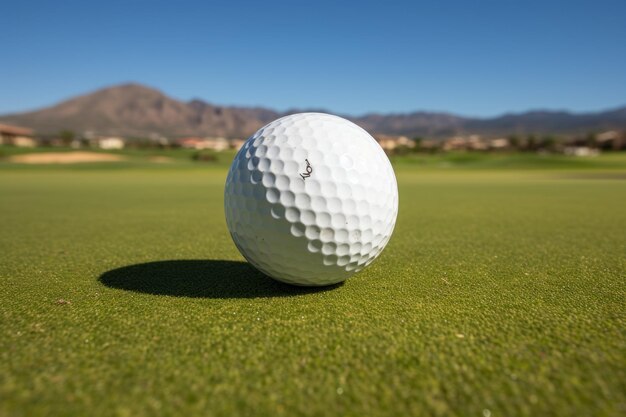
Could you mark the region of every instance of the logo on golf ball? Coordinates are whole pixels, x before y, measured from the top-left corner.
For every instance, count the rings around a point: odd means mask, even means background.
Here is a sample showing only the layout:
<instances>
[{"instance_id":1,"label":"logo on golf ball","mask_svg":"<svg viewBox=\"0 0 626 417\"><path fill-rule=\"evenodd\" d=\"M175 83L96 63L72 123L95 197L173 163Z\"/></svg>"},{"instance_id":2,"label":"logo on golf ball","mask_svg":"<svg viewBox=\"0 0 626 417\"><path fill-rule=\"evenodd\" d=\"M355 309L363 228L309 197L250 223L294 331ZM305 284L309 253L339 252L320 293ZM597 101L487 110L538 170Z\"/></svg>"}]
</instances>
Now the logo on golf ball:
<instances>
[{"instance_id":1,"label":"logo on golf ball","mask_svg":"<svg viewBox=\"0 0 626 417\"><path fill-rule=\"evenodd\" d=\"M305 171L306 172L298 174L303 178L301 179L306 180L306 178L310 177L312 172L313 172L313 169L308 159L305 159L306 165Z\"/></svg>"}]
</instances>

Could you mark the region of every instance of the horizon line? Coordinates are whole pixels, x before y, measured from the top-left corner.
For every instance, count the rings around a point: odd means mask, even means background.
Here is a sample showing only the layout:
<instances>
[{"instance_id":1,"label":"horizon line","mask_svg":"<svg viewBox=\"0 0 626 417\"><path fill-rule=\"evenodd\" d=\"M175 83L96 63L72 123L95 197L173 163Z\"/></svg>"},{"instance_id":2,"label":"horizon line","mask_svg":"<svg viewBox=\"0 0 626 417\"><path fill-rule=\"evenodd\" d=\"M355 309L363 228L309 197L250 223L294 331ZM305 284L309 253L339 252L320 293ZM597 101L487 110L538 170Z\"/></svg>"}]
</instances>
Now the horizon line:
<instances>
[{"instance_id":1,"label":"horizon line","mask_svg":"<svg viewBox=\"0 0 626 417\"><path fill-rule=\"evenodd\" d=\"M90 95L108 89L127 87L139 87L155 91L171 99L188 104L194 101L199 101L216 107L258 109L262 109L284 114L294 111L305 112L321 112L356 119L372 116L397 116L419 114L419 113L452 116L467 119L489 120L507 116L516 116L535 113L566 113L572 115L583 115L598 114L617 110L626 109L626 103L612 106L607 106L600 109L578 111L562 108L537 107L519 111L504 111L488 116L469 115L445 110L428 110L422 109L418 110L396 111L385 112L379 111L369 111L357 114L341 112L335 112L329 109L321 107L304 107L292 106L282 110L277 109L271 106L256 104L218 104L196 96L187 99L183 99L165 92L163 89L135 81L127 81L113 84L109 84L67 97L59 99L50 104L37 107L0 113L0 117L12 116L35 112L51 108L77 98Z\"/></svg>"}]
</instances>

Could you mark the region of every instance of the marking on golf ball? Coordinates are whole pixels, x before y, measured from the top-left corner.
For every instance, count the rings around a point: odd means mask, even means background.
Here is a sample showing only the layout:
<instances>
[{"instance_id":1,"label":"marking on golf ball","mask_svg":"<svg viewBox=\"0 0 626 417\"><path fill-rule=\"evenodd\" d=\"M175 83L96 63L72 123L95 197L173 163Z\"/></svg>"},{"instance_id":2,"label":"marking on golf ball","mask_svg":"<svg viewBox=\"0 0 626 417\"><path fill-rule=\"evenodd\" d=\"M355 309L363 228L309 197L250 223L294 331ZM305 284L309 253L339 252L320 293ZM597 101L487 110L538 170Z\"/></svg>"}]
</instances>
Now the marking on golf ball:
<instances>
[{"instance_id":1,"label":"marking on golf ball","mask_svg":"<svg viewBox=\"0 0 626 417\"><path fill-rule=\"evenodd\" d=\"M304 173L300 173L300 175L304 181L306 178L310 177L312 172L313 172L313 169L308 159L305 159L306 166L305 171Z\"/></svg>"}]
</instances>

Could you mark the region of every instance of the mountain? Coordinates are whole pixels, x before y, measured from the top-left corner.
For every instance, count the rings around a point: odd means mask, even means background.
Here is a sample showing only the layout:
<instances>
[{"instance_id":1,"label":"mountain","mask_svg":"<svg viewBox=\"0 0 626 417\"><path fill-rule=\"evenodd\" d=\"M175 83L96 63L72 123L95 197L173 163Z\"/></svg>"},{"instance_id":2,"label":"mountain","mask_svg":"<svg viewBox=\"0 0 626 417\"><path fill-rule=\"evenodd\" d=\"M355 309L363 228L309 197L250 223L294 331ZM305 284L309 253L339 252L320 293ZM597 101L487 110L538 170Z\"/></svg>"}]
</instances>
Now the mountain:
<instances>
[{"instance_id":1,"label":"mountain","mask_svg":"<svg viewBox=\"0 0 626 417\"><path fill-rule=\"evenodd\" d=\"M157 90L137 84L125 84L99 90L92 93L73 98L50 107L35 111L0 116L0 122L33 128L40 134L51 134L66 129L78 132L92 131L101 134L144 137L156 134L170 137L193 136L217 136L245 138L265 124L281 116L301 111L294 109L282 113L267 108L231 107L214 105L199 99L184 102L169 97ZM373 133L440 138L463 134L478 134L489 137L511 134L581 134L586 132L613 129L626 130L626 107L613 110L593 113L572 113L561 111L535 111L517 114L507 114L492 118L470 118L444 113L418 112L403 114L370 114L358 117L346 117Z\"/></svg>"},{"instance_id":2,"label":"mountain","mask_svg":"<svg viewBox=\"0 0 626 417\"><path fill-rule=\"evenodd\" d=\"M54 133L64 129L72 130L77 132L92 131L103 134L144 137L154 134L159 134L174 137L191 135L239 137L244 137L279 115L274 111L258 108L242 108L215 106L197 99L189 102L183 102L169 97L157 90L136 84L125 84L96 91L92 93L67 100L51 107L31 112L1 116L0 120L9 123L34 128L39 134Z\"/></svg>"}]
</instances>

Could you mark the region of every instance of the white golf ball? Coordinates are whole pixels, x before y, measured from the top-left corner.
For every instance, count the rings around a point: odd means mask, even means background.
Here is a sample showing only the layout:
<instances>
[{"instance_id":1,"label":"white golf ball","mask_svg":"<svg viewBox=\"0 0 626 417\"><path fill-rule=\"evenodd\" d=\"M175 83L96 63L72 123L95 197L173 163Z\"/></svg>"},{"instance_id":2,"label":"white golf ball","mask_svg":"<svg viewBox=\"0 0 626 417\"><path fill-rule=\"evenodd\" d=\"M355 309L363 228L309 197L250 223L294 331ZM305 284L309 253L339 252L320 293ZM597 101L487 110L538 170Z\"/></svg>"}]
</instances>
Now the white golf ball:
<instances>
[{"instance_id":1,"label":"white golf ball","mask_svg":"<svg viewBox=\"0 0 626 417\"><path fill-rule=\"evenodd\" d=\"M321 286L341 282L371 263L382 251L391 237L398 212L398 190L394 172L388 158L373 137L354 123L336 116L319 113L302 113L283 117L263 127L247 140L234 159L227 177L225 189L225 207L226 221L233 240L242 255L256 268L274 279L294 285Z\"/></svg>"}]
</instances>

